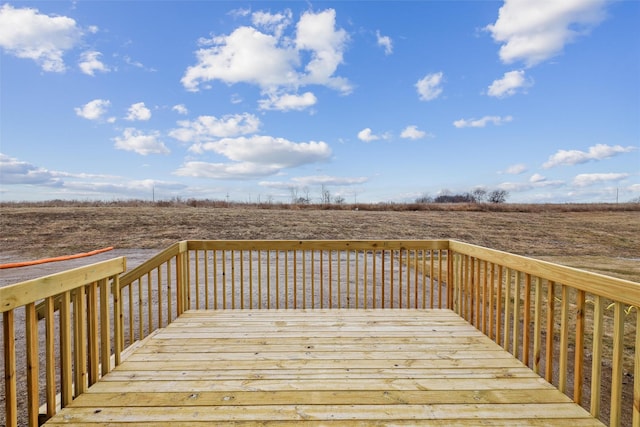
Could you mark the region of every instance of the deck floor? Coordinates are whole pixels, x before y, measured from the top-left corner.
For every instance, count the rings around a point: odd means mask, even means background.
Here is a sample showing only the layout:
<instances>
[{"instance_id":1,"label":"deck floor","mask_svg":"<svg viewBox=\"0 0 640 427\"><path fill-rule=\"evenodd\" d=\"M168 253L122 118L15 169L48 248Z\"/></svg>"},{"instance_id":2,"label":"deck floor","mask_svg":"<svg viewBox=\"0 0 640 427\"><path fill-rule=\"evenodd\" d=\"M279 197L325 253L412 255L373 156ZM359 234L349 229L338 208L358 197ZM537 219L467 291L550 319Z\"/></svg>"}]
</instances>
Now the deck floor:
<instances>
[{"instance_id":1,"label":"deck floor","mask_svg":"<svg viewBox=\"0 0 640 427\"><path fill-rule=\"evenodd\" d=\"M602 425L581 408L450 310L229 310L225 311L189 311L168 326L152 335L118 367L49 421L48 425L61 424L196 425L232 423L246 425L294 425L306 420L311 425L416 425Z\"/></svg>"}]
</instances>

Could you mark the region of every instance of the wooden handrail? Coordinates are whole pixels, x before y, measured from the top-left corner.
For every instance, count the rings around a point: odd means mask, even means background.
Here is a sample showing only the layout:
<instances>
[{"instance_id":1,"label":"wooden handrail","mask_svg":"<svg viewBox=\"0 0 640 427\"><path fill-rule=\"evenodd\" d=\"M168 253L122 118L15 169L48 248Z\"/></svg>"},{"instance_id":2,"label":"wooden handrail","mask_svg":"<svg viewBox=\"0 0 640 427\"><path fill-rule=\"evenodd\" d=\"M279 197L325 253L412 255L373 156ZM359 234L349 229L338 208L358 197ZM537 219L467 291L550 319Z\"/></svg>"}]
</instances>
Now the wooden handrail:
<instances>
[{"instance_id":1,"label":"wooden handrail","mask_svg":"<svg viewBox=\"0 0 640 427\"><path fill-rule=\"evenodd\" d=\"M632 307L640 307L640 284L453 240L190 240L175 243L135 269L118 276L112 270L124 270L125 260L101 263L47 277L0 289L0 310L3 314L4 355L7 366L15 365L14 330L15 309L24 305L26 327L32 332L39 316L43 317L47 330L52 329L53 310L60 306L60 326L69 333L61 334L63 377L61 395L63 405L111 368L105 361L110 353L117 365L124 349L164 326L188 309L355 308L451 308L580 404L601 420L606 412L610 425L619 425L624 411L632 413L634 425L640 425L640 351L632 351L640 346L640 317ZM70 347L72 334L89 337L87 371L71 371L84 356ZM625 373L635 375L634 402L622 401ZM15 368L5 369L7 396L15 402ZM610 395L603 395L602 366L611 366ZM38 349L33 337L27 336L28 362L33 365ZM587 354L592 358L591 381L583 381ZM31 391L36 385L32 371L27 379ZM86 311L86 317L71 315L75 309ZM7 410L7 420L13 420L15 409ZM113 352L103 343L113 338ZM31 417L38 415L31 404L28 410ZM113 298L111 309L101 302ZM99 345L90 336L100 334ZM47 388L48 401L55 389Z\"/></svg>"},{"instance_id":2,"label":"wooden handrail","mask_svg":"<svg viewBox=\"0 0 640 427\"><path fill-rule=\"evenodd\" d=\"M126 268L125 258L121 257L0 288L0 311L3 315L3 342L5 398L5 422L7 426L16 426L19 419L28 420L28 426L39 426L40 391L45 389L46 403L46 418L53 416L57 410L57 390L60 390L60 404L63 408L98 379L98 366L102 366L101 370L102 376L111 369L111 355L119 350L112 350L111 342L115 334L109 329L110 318L116 318L118 299L111 300L111 289L118 289L118 277ZM15 321L23 318L26 328L26 337L23 343L26 356L26 404L19 408L17 390L18 377L17 372ZM43 307L43 313L45 353L43 381L41 381L39 356L40 328L35 306L41 302ZM56 346L54 307L57 298L60 312L58 318L59 342ZM59 382L56 384L56 347L59 349ZM101 329L100 339L97 338L99 325Z\"/></svg>"},{"instance_id":3,"label":"wooden handrail","mask_svg":"<svg viewBox=\"0 0 640 427\"><path fill-rule=\"evenodd\" d=\"M632 418L634 426L640 426L640 319L637 312L640 302L640 283L633 282L452 240L449 244L450 258L453 263L455 303L451 308L480 329L488 317L492 328L484 332L538 374L545 371L545 378L578 403L584 405L595 418L604 419L607 410L609 425L620 426L624 410ZM634 376L633 398L623 402L624 374ZM591 382L584 381L586 355L591 350ZM603 365L611 367L610 384L603 384ZM609 396L603 396L601 391L606 385L611 391ZM634 333L625 335L625 330L634 329ZM584 402L586 394L590 396L590 402ZM626 386L628 395L632 392L630 386ZM543 341L543 330L547 337ZM573 352L573 360L568 359ZM590 393L585 393L588 386Z\"/></svg>"}]
</instances>

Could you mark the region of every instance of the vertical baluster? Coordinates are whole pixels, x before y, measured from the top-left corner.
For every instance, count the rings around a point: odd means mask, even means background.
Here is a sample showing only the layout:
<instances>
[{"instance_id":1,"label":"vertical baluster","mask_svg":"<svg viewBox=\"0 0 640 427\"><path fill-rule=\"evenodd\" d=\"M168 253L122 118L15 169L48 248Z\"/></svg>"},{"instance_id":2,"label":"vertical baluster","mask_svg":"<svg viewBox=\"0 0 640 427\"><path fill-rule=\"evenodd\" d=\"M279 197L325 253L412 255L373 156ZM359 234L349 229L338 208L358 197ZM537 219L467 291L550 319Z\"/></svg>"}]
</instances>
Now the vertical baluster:
<instances>
[{"instance_id":1,"label":"vertical baluster","mask_svg":"<svg viewBox=\"0 0 640 427\"><path fill-rule=\"evenodd\" d=\"M530 357L530 333L531 311L531 278L530 274L526 274L525 277L524 291L523 324L523 355L522 360L525 365L530 366L529 361Z\"/></svg>"},{"instance_id":2,"label":"vertical baluster","mask_svg":"<svg viewBox=\"0 0 640 427\"><path fill-rule=\"evenodd\" d=\"M602 359L603 320L604 304L602 297L595 295L593 317L593 342L592 361L590 399L590 412L593 417L600 418L601 395ZM636 350L636 355L637 357L640 353ZM638 379L636 375L636 384L638 383ZM639 367L636 363L636 369ZM635 403L639 401L634 399ZM636 349L638 348L637 343L636 344ZM634 409L637 407L634 404Z\"/></svg>"},{"instance_id":3,"label":"vertical baluster","mask_svg":"<svg viewBox=\"0 0 640 427\"><path fill-rule=\"evenodd\" d=\"M67 407L71 402L73 397L72 390L72 376L71 333L70 306L71 302L69 291L62 293L60 311L60 346L61 368L60 379L61 377L61 407Z\"/></svg>"},{"instance_id":4,"label":"vertical baluster","mask_svg":"<svg viewBox=\"0 0 640 427\"><path fill-rule=\"evenodd\" d=\"M195 279L195 308L198 309L200 308L200 272L199 251L194 249Z\"/></svg>"},{"instance_id":5,"label":"vertical baluster","mask_svg":"<svg viewBox=\"0 0 640 427\"><path fill-rule=\"evenodd\" d=\"M324 267L323 265L324 251L320 249L320 255L319 260L320 264L319 267L320 273L319 277L320 295L320 309L324 308L324 285L323 280L324 276L323 271Z\"/></svg>"},{"instance_id":6,"label":"vertical baluster","mask_svg":"<svg viewBox=\"0 0 640 427\"><path fill-rule=\"evenodd\" d=\"M99 285L100 297L100 334L101 368L101 375L103 376L110 372L111 366L110 358L111 354L111 335L109 313L110 298L109 285L108 281L106 279L102 281L101 280Z\"/></svg>"},{"instance_id":7,"label":"vertical baluster","mask_svg":"<svg viewBox=\"0 0 640 427\"><path fill-rule=\"evenodd\" d=\"M49 297L45 299L45 336L46 384L47 420L56 414L56 381L55 374L56 370L55 357L55 343L54 306L54 297Z\"/></svg>"},{"instance_id":8,"label":"vertical baluster","mask_svg":"<svg viewBox=\"0 0 640 427\"><path fill-rule=\"evenodd\" d=\"M15 318L14 310L8 310L3 313L3 342L5 354L4 366L5 394L5 417L7 426L13 426L17 425L17 395L16 372L15 330L14 322Z\"/></svg>"},{"instance_id":9,"label":"vertical baluster","mask_svg":"<svg viewBox=\"0 0 640 427\"><path fill-rule=\"evenodd\" d=\"M240 249L239 253L240 259L239 258L240 272L240 306L241 310L246 308L244 304L244 285L245 281L244 274L244 251Z\"/></svg>"},{"instance_id":10,"label":"vertical baluster","mask_svg":"<svg viewBox=\"0 0 640 427\"><path fill-rule=\"evenodd\" d=\"M623 361L624 339L624 305L620 302L614 302L613 344L612 365L611 399L610 420L610 426L619 426L621 422L622 385L623 375Z\"/></svg>"},{"instance_id":11,"label":"vertical baluster","mask_svg":"<svg viewBox=\"0 0 640 427\"><path fill-rule=\"evenodd\" d=\"M548 281L547 286L548 286L547 293L547 307L546 334L545 356L546 354L545 363L545 378L548 383L553 383L553 377L554 355L555 343L554 339L555 331L555 283L552 281Z\"/></svg>"},{"instance_id":12,"label":"vertical baluster","mask_svg":"<svg viewBox=\"0 0 640 427\"><path fill-rule=\"evenodd\" d=\"M535 277L535 289L534 312L534 335L533 358L533 369L536 374L540 374L541 346L542 315L542 286L540 277Z\"/></svg>"},{"instance_id":13,"label":"vertical baluster","mask_svg":"<svg viewBox=\"0 0 640 427\"><path fill-rule=\"evenodd\" d=\"M285 272L285 288L284 292L285 302L285 309L289 309L289 252L285 250L284 254Z\"/></svg>"},{"instance_id":14,"label":"vertical baluster","mask_svg":"<svg viewBox=\"0 0 640 427\"><path fill-rule=\"evenodd\" d=\"M569 290L567 286L561 284L561 292L562 296L561 307L561 322L560 329L561 327L560 348L559 371L559 382L558 389L565 394L567 385L568 348L569 322Z\"/></svg>"},{"instance_id":15,"label":"vertical baluster","mask_svg":"<svg viewBox=\"0 0 640 427\"><path fill-rule=\"evenodd\" d=\"M315 252L313 249L310 251L311 257L310 261L311 265L311 278L310 276L311 284L310 288L311 294L311 308L315 308L315 258L314 256Z\"/></svg>"},{"instance_id":16,"label":"vertical baluster","mask_svg":"<svg viewBox=\"0 0 640 427\"><path fill-rule=\"evenodd\" d=\"M356 251L354 251L355 261L355 270L354 274L355 290L355 308L359 308L359 253L356 249Z\"/></svg>"},{"instance_id":17,"label":"vertical baluster","mask_svg":"<svg viewBox=\"0 0 640 427\"><path fill-rule=\"evenodd\" d=\"M515 271L514 284L514 291L513 314L513 323L512 327L513 337L512 342L512 353L516 359L520 357L519 347L520 331L520 308L521 278L521 274L519 271Z\"/></svg>"},{"instance_id":18,"label":"vertical baluster","mask_svg":"<svg viewBox=\"0 0 640 427\"><path fill-rule=\"evenodd\" d=\"M333 250L329 250L329 308L333 308ZM340 263L340 258L338 258L338 263Z\"/></svg>"},{"instance_id":19,"label":"vertical baluster","mask_svg":"<svg viewBox=\"0 0 640 427\"><path fill-rule=\"evenodd\" d=\"M496 301L496 334L495 332L496 339L495 339L498 344L502 344L503 348L505 345L504 341L501 342L502 336L502 312L503 308L502 307L503 301L502 297L503 291L503 266L498 264L497 290Z\"/></svg>"},{"instance_id":20,"label":"vertical baluster","mask_svg":"<svg viewBox=\"0 0 640 427\"><path fill-rule=\"evenodd\" d=\"M505 280L505 284L504 321L504 329L503 346L508 352L509 348L510 319L511 311L511 278L512 276L510 268L506 268Z\"/></svg>"},{"instance_id":21,"label":"vertical baluster","mask_svg":"<svg viewBox=\"0 0 640 427\"><path fill-rule=\"evenodd\" d=\"M210 290L209 281L209 267L208 256L208 252L205 248L203 256L204 266L204 296L205 300L204 303L206 309L211 309L210 305L209 294ZM161 322L158 323L161 325Z\"/></svg>"},{"instance_id":22,"label":"vertical baluster","mask_svg":"<svg viewBox=\"0 0 640 427\"><path fill-rule=\"evenodd\" d=\"M385 250L382 250L381 253L381 308L385 308Z\"/></svg>"},{"instance_id":23,"label":"vertical baluster","mask_svg":"<svg viewBox=\"0 0 640 427\"><path fill-rule=\"evenodd\" d=\"M394 308L394 270L395 272L394 257L395 252L394 250L390 250L390 265L389 263L390 279L389 300L390 308Z\"/></svg>"},{"instance_id":24,"label":"vertical baluster","mask_svg":"<svg viewBox=\"0 0 640 427\"><path fill-rule=\"evenodd\" d=\"M489 282L489 318L488 320L489 324L488 326L489 332L488 336L496 341L496 332L495 327L494 320L496 316L495 305L495 264L490 262L490 268L489 275L490 273Z\"/></svg>"},{"instance_id":25,"label":"vertical baluster","mask_svg":"<svg viewBox=\"0 0 640 427\"><path fill-rule=\"evenodd\" d=\"M172 315L172 285L171 264L171 260L169 259L166 264L167 286L167 324L171 322L173 318ZM214 278L215 281L215 275Z\"/></svg>"},{"instance_id":26,"label":"vertical baluster","mask_svg":"<svg viewBox=\"0 0 640 427\"><path fill-rule=\"evenodd\" d=\"M585 322L585 291L579 290L577 294L576 305L576 330L575 334L574 367L574 385L573 400L578 404L582 404L582 397L584 362L584 344Z\"/></svg>"},{"instance_id":27,"label":"vertical baluster","mask_svg":"<svg viewBox=\"0 0 640 427\"><path fill-rule=\"evenodd\" d=\"M26 330L26 350L27 392L28 396L27 401L28 420L30 426L38 426L39 394L39 368L38 345L38 326L35 305L34 303L30 303L25 306L25 314L26 320L25 324Z\"/></svg>"},{"instance_id":28,"label":"vertical baluster","mask_svg":"<svg viewBox=\"0 0 640 427\"><path fill-rule=\"evenodd\" d=\"M403 308L402 297L403 274L403 255L402 250L401 248L398 252L398 264L399 268L398 277L398 308Z\"/></svg>"},{"instance_id":29,"label":"vertical baluster","mask_svg":"<svg viewBox=\"0 0 640 427\"><path fill-rule=\"evenodd\" d=\"M88 374L88 385L91 386L99 379L99 342L98 321L99 317L98 302L98 283L95 282L88 285L87 290L88 337L88 361L89 365ZM106 281L106 279L102 279L100 283Z\"/></svg>"}]
</instances>

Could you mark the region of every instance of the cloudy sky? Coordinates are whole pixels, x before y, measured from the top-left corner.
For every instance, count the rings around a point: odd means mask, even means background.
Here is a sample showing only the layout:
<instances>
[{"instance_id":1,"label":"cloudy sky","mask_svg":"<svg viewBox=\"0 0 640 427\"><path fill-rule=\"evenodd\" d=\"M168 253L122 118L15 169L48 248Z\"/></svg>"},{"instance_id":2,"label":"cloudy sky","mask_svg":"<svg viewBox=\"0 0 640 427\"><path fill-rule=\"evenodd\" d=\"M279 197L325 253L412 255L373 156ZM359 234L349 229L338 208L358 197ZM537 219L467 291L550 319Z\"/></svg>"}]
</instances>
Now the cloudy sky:
<instances>
[{"instance_id":1,"label":"cloudy sky","mask_svg":"<svg viewBox=\"0 0 640 427\"><path fill-rule=\"evenodd\" d=\"M640 196L640 2L591 0L419 1L312 1L260 2L141 1L17 1L0 3L0 201L61 199L94 200L197 198L288 202L296 192L319 202L322 187L350 202L406 202L425 194L435 196L442 191L461 192L477 188L509 190L509 202L605 202L628 201Z\"/></svg>"}]
</instances>

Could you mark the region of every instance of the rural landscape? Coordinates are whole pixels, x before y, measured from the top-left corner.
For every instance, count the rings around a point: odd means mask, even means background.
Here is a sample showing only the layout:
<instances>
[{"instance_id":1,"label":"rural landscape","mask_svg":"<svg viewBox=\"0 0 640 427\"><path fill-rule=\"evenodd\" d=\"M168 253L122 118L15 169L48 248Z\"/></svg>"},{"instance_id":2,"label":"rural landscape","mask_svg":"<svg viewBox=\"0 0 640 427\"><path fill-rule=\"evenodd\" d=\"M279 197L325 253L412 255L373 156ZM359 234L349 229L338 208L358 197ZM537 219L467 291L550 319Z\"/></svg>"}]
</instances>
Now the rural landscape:
<instances>
[{"instance_id":1,"label":"rural landscape","mask_svg":"<svg viewBox=\"0 0 640 427\"><path fill-rule=\"evenodd\" d=\"M317 239L453 239L640 282L640 203L608 204L525 204L457 203L369 204L247 204L192 199L157 202L138 201L90 202L60 201L0 204L0 234L2 241L2 262L12 262L84 252L111 246L117 249L143 249L160 250L179 240L194 239L268 239L300 240Z\"/></svg>"},{"instance_id":2,"label":"rural landscape","mask_svg":"<svg viewBox=\"0 0 640 427\"><path fill-rule=\"evenodd\" d=\"M132 257L129 269L177 241L202 239L209 240L376 240L453 239L566 265L633 281L640 282L640 203L555 205L471 203L360 204L243 204L204 200L176 200L169 202L122 201L114 202L81 202L55 201L31 203L3 203L0 207L0 235L2 239L0 264L79 253L112 246L114 251L101 254L101 259L123 254ZM0 271L0 286L68 268L66 262L29 267ZM624 398L632 399L632 372L625 372ZM75 261L75 265L85 265L95 262L92 256ZM624 358L633 358L633 349Z\"/></svg>"}]
</instances>

